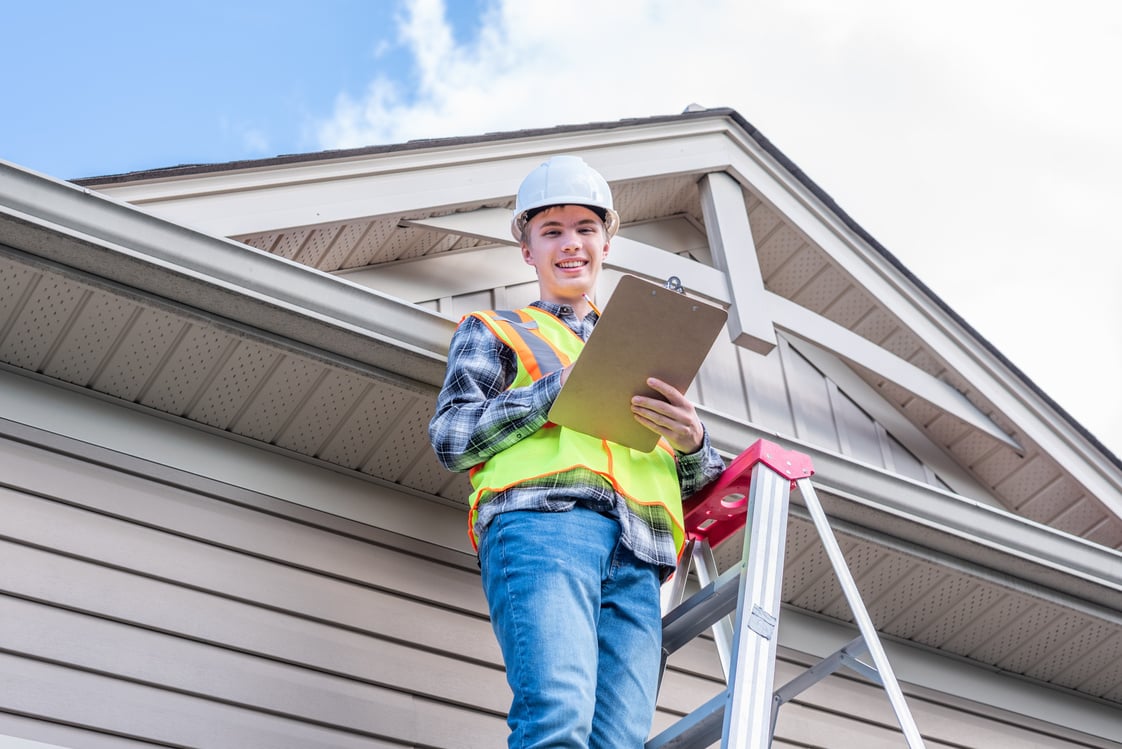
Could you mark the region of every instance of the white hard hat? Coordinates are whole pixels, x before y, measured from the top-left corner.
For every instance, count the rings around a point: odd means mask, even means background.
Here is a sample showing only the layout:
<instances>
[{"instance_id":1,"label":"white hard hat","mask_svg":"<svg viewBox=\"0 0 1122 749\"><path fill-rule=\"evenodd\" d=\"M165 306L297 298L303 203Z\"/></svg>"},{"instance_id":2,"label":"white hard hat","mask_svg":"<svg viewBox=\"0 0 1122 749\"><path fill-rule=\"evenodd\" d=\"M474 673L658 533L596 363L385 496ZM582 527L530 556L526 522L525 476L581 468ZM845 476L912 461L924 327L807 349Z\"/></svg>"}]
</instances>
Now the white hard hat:
<instances>
[{"instance_id":1,"label":"white hard hat","mask_svg":"<svg viewBox=\"0 0 1122 749\"><path fill-rule=\"evenodd\" d=\"M567 155L557 155L538 166L525 177L518 191L511 227L512 236L521 242L525 226L537 210L558 205L575 205L586 206L602 216L608 237L613 237L619 226L619 217L613 208L611 191L606 180L579 157Z\"/></svg>"}]
</instances>

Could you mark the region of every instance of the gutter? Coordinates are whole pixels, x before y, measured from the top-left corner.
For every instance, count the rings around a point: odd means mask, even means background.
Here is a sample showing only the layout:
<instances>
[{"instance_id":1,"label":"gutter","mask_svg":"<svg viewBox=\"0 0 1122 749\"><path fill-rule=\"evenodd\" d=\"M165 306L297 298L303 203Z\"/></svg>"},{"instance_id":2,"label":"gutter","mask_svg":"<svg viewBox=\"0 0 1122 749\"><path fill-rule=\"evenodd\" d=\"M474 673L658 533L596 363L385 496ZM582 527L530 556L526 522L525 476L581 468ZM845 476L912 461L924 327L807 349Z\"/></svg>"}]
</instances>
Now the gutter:
<instances>
[{"instance_id":1,"label":"gutter","mask_svg":"<svg viewBox=\"0 0 1122 749\"><path fill-rule=\"evenodd\" d=\"M0 242L21 262L31 261L83 281L116 287L117 292L145 295L201 315L280 338L314 356L338 361L340 356L353 367L403 386L428 392L443 384L447 346L456 324L445 317L384 294L251 247L175 224L86 188L48 178L0 160Z\"/></svg>"}]
</instances>

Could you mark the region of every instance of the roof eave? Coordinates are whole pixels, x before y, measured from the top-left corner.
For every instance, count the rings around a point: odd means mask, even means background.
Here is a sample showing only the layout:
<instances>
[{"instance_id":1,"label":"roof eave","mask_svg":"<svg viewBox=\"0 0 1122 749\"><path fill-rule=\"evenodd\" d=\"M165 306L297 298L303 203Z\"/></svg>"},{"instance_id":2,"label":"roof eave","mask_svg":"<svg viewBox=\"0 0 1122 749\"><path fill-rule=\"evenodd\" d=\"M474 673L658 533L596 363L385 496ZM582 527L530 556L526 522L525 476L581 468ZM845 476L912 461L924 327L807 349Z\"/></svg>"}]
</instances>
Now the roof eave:
<instances>
[{"instance_id":1,"label":"roof eave","mask_svg":"<svg viewBox=\"0 0 1122 749\"><path fill-rule=\"evenodd\" d=\"M443 381L447 344L455 325L445 318L411 304L238 243L180 226L82 187L41 176L0 161L0 243L53 265L55 269L114 285L249 328L285 342L384 377L426 389L438 388Z\"/></svg>"}]
</instances>

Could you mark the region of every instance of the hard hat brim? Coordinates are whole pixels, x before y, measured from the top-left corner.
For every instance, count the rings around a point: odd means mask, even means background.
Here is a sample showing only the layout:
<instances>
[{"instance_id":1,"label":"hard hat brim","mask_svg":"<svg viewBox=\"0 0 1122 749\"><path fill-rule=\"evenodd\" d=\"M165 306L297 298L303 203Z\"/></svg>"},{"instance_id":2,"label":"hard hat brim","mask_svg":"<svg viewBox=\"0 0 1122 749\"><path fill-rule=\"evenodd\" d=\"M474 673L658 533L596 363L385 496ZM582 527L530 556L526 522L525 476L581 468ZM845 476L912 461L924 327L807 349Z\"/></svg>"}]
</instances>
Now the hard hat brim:
<instances>
[{"instance_id":1,"label":"hard hat brim","mask_svg":"<svg viewBox=\"0 0 1122 749\"><path fill-rule=\"evenodd\" d=\"M585 207L598 214L603 213L603 221L607 237L611 239L617 233L620 222L618 213L613 208L605 208L601 206L589 205L579 198L569 201L563 198L559 200L552 200L545 202L541 205L527 207L513 217L511 223L511 234L515 240L522 243L525 227L531 218L538 213L547 208L565 205L576 205Z\"/></svg>"}]
</instances>

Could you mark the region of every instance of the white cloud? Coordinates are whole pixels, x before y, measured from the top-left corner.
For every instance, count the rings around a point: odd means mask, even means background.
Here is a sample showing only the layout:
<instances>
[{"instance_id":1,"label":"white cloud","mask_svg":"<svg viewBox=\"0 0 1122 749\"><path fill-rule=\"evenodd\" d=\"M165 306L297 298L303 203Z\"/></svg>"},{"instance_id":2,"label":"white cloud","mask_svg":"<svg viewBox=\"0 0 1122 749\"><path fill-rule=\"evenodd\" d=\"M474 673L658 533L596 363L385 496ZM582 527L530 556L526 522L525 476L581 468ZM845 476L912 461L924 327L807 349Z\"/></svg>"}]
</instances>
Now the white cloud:
<instances>
[{"instance_id":1,"label":"white cloud","mask_svg":"<svg viewBox=\"0 0 1122 749\"><path fill-rule=\"evenodd\" d=\"M1122 199L1116 176L1122 172L1122 98L1113 93L1122 63L1122 5L1109 0L1074 0L1061 6L1049 0L954 0L922 5L886 0L646 1L571 0L563 5L525 0L505 0L488 7L479 37L457 44L438 0L407 1L398 32L415 65L408 79L374 79L362 101L340 96L334 116L318 130L325 149L677 113L690 103L733 107L755 125L950 305L1113 450L1122 454L1122 294L1122 233L1113 217Z\"/></svg>"}]
</instances>

